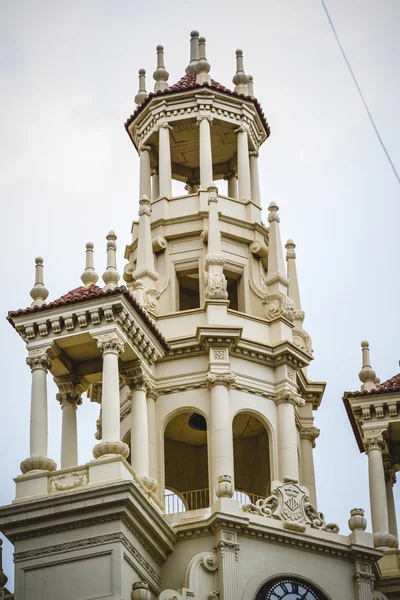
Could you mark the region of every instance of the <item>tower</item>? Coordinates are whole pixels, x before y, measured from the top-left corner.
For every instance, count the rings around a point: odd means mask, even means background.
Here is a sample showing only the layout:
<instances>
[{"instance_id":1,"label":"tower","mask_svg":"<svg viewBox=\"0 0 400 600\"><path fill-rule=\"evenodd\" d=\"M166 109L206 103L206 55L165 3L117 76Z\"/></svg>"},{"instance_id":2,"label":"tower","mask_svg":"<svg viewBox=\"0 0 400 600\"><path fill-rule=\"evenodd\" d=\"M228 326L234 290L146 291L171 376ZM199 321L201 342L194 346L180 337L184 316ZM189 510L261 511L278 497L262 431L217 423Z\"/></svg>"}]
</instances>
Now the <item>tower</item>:
<instances>
[{"instance_id":1,"label":"tower","mask_svg":"<svg viewBox=\"0 0 400 600\"><path fill-rule=\"evenodd\" d=\"M139 219L133 223L121 284L116 262L116 234L107 234L107 265L100 288L94 265L94 244L87 243L82 285L51 302L44 284L42 258L36 259L36 277L30 308L9 313L9 321L27 345L27 363L32 372L30 455L22 461L13 504L0 509L1 529L15 546L16 599L42 600L48 598L74 598L236 600L327 600L332 599L371 600L383 547L397 545L396 537L379 538L367 532L362 509L353 509L349 523L350 535L344 535L318 511L312 451L319 433L312 419L321 402L326 384L309 380L306 369L313 357L311 339L305 330L296 266L295 242L288 240L284 257L278 205L272 201L268 208L268 227L262 222L258 164L259 151L271 132L253 90L253 78L245 73L242 51L237 49L232 91L211 79L205 39L193 30L190 42L190 61L180 82L169 86L163 47L158 45L154 92L146 92L146 72L140 69L137 108L124 125L140 160ZM77 465L77 420L83 393L101 405L92 462ZM57 398L62 410L61 465L47 455L47 379L49 371L59 388ZM184 182L187 194L173 195L172 180Z\"/></svg>"}]
</instances>

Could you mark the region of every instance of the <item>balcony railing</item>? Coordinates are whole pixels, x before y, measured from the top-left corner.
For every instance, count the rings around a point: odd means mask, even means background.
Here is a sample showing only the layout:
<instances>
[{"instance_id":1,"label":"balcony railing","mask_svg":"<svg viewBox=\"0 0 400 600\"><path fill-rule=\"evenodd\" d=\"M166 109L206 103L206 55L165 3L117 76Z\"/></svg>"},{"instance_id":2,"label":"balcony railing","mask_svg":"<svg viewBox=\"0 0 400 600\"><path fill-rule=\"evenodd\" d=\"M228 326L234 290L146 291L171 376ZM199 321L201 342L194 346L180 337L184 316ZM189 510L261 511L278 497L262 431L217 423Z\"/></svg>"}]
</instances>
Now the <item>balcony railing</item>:
<instances>
[{"instance_id":1,"label":"balcony railing","mask_svg":"<svg viewBox=\"0 0 400 600\"><path fill-rule=\"evenodd\" d=\"M174 493L167 489L164 496L165 514L175 514L193 510L203 509L210 506L208 489L200 489L177 493ZM263 498L263 496L253 494L241 491L235 491L234 494L233 499L239 502L240 508L245 504L254 503L259 499Z\"/></svg>"}]
</instances>

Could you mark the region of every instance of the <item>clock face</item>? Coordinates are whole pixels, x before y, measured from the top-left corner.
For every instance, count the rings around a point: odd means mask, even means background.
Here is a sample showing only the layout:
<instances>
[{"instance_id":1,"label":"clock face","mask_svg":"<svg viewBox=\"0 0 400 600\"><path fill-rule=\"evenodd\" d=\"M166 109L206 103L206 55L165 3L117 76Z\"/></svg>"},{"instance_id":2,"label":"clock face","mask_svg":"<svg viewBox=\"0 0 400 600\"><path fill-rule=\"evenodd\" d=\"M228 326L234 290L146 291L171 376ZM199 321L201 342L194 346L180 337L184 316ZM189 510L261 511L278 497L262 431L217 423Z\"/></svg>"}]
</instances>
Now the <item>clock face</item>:
<instances>
[{"instance_id":1,"label":"clock face","mask_svg":"<svg viewBox=\"0 0 400 600\"><path fill-rule=\"evenodd\" d=\"M307 583L303 581L288 577L286 577L281 579L269 582L261 589L257 595L256 600L324 600L321 595L317 592Z\"/></svg>"}]
</instances>

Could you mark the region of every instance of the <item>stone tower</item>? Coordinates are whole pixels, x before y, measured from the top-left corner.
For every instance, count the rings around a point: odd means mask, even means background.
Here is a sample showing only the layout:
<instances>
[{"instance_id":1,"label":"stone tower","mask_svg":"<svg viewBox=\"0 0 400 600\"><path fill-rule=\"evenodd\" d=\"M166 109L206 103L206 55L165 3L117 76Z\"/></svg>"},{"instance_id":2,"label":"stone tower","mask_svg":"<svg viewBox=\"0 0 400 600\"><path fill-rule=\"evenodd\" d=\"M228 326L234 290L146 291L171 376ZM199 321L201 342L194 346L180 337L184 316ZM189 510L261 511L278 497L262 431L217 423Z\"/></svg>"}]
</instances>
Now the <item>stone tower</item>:
<instances>
[{"instance_id":1,"label":"stone tower","mask_svg":"<svg viewBox=\"0 0 400 600\"><path fill-rule=\"evenodd\" d=\"M121 285L116 263L116 234L107 234L107 265L100 288L94 265L93 244L87 243L82 285L51 302L43 278L43 259L37 258L32 307L9 313L9 321L27 345L27 363L32 372L30 456L22 461L13 504L0 509L1 529L15 546L16 600L78 599L159 600L372 600L374 583L380 576L381 546L397 546L395 536L377 537L367 532L362 509L354 509L349 521L350 535L344 535L318 511L312 451L319 433L312 419L322 400L325 384L309 380L306 369L313 357L311 340L305 329L297 276L295 244L289 239L283 252L278 204L270 202L267 227L262 221L258 166L259 150L271 132L253 89L253 78L244 71L242 50L237 50L233 90L211 79L205 39L194 31L191 35L189 64L180 82L169 85L162 46L157 46L154 92L146 93L145 70L140 69L136 109L124 126L140 158L139 220L134 222ZM77 465L77 420L83 393L101 405L92 462ZM61 468L47 454L47 372L55 378L62 413ZM185 194L173 195L172 180L185 183Z\"/></svg>"}]
</instances>

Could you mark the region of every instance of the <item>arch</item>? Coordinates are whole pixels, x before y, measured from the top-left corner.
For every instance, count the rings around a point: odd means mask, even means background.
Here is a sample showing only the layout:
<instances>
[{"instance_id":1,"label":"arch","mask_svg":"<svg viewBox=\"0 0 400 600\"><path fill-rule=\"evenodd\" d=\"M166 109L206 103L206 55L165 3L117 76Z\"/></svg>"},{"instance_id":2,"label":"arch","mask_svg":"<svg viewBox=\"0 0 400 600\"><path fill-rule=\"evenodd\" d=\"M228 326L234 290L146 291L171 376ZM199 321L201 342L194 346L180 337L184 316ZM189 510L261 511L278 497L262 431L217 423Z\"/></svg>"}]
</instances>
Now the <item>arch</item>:
<instances>
[{"instance_id":1,"label":"arch","mask_svg":"<svg viewBox=\"0 0 400 600\"><path fill-rule=\"evenodd\" d=\"M349 595L348 584L342 577L339 581L333 570L331 573L325 569L319 568L310 563L307 564L307 576L304 575L304 565L301 560L299 563L290 561L286 562L286 570L281 572L282 564L278 562L271 562L255 572L246 585L242 596L242 600L256 600L258 594L264 585L271 581L281 578L290 577L305 581L317 589L322 596L322 600L342 600ZM353 585L353 579L351 579L351 585Z\"/></svg>"},{"instance_id":2,"label":"arch","mask_svg":"<svg viewBox=\"0 0 400 600\"><path fill-rule=\"evenodd\" d=\"M187 406L178 408L167 415L162 423L163 471L163 489L173 491L181 501L186 510L195 510L209 507L209 478L208 455L208 429L207 416L196 407ZM204 420L201 429L195 427L190 419L194 413ZM177 512L182 512L180 504Z\"/></svg>"},{"instance_id":3,"label":"arch","mask_svg":"<svg viewBox=\"0 0 400 600\"><path fill-rule=\"evenodd\" d=\"M268 496L271 488L271 462L270 457L271 447L269 431L265 425L265 419L254 411L244 409L236 412L232 420L235 487L236 491L235 497L242 505L241 498L248 497L253 504L259 498Z\"/></svg>"},{"instance_id":4,"label":"arch","mask_svg":"<svg viewBox=\"0 0 400 600\"><path fill-rule=\"evenodd\" d=\"M265 595L268 593L268 588L276 583L277 584L281 581L287 579L293 579L301 585L302 582L314 592L318 595L318 600L331 600L324 590L318 585L313 581L306 577L287 573L271 576L265 581L262 584L259 588L256 593L255 600L264 600Z\"/></svg>"}]
</instances>

